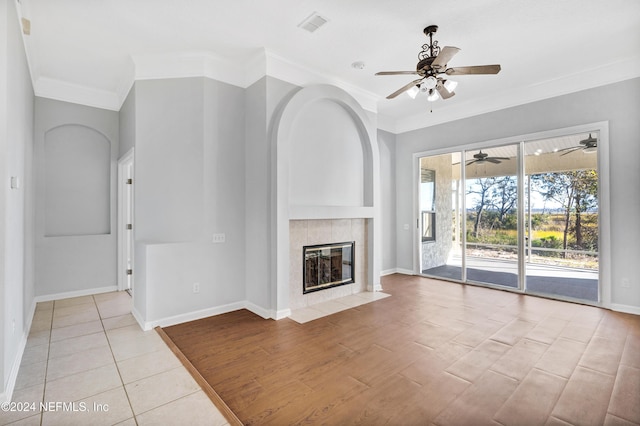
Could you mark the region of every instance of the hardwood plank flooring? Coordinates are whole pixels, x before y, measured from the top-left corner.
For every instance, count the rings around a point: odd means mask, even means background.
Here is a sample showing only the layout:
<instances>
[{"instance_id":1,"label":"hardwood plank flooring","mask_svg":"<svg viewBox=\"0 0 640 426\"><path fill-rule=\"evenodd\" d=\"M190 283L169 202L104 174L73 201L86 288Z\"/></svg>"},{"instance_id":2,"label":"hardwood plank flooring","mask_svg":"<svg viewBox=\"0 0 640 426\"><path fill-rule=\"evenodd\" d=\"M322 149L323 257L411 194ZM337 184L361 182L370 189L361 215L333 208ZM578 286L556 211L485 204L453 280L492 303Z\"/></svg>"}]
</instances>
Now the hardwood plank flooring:
<instances>
[{"instance_id":1,"label":"hardwood plank flooring","mask_svg":"<svg viewBox=\"0 0 640 426\"><path fill-rule=\"evenodd\" d=\"M248 311L242 310L162 329L170 339L243 424L316 424L344 425L351 424L445 425L486 424L572 424L614 422L640 425L640 316L478 287L456 284L420 277L394 275L383 277L383 289L390 297L302 324L289 320L265 320Z\"/></svg>"}]
</instances>

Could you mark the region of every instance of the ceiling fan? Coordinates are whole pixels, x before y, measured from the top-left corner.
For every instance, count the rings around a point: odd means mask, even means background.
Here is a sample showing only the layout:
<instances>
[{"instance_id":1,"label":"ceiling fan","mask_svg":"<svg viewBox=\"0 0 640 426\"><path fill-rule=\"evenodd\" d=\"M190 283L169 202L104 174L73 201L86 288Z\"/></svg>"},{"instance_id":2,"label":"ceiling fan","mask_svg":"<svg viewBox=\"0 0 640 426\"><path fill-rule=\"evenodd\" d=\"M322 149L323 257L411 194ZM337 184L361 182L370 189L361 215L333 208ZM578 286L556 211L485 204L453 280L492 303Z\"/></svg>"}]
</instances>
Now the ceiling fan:
<instances>
[{"instance_id":1,"label":"ceiling fan","mask_svg":"<svg viewBox=\"0 0 640 426\"><path fill-rule=\"evenodd\" d=\"M473 159L468 161L467 161L466 165L477 164L488 162L495 164L500 164L504 160L508 160L511 158L505 157L492 157L485 153L484 154L480 149L479 153L473 155Z\"/></svg>"},{"instance_id":2,"label":"ceiling fan","mask_svg":"<svg viewBox=\"0 0 640 426\"><path fill-rule=\"evenodd\" d=\"M402 87L388 96L387 99L392 99L404 92L411 90L410 94L414 97L420 91L428 93L428 100L435 101L439 97L447 99L455 95L454 88L457 83L447 80L448 76L456 75L487 74L497 74L501 69L501 65L487 65L447 68L447 64L460 49L456 47L446 46L441 49L437 41L433 41L433 34L437 32L438 25L429 25L423 31L429 38L429 43L422 46L422 50L418 55L418 62L415 71L382 71L374 75L417 75L421 77Z\"/></svg>"},{"instance_id":3,"label":"ceiling fan","mask_svg":"<svg viewBox=\"0 0 640 426\"><path fill-rule=\"evenodd\" d=\"M582 149L584 153L595 153L597 150L597 145L598 139L592 137L591 133L589 133L589 137L587 139L581 140L577 146L561 149L555 152L560 152L567 151L560 155L563 156L578 150Z\"/></svg>"}]
</instances>

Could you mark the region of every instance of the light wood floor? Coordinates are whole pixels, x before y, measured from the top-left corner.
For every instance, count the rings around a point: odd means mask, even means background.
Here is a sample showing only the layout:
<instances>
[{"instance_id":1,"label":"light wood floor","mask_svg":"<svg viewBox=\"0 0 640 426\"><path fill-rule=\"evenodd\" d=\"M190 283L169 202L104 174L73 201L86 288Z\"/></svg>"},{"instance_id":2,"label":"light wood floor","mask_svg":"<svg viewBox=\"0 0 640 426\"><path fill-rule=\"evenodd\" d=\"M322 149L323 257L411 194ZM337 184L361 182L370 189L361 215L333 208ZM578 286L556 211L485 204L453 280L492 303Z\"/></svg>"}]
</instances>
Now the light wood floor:
<instances>
[{"instance_id":1,"label":"light wood floor","mask_svg":"<svg viewBox=\"0 0 640 426\"><path fill-rule=\"evenodd\" d=\"M244 310L166 328L165 331L244 424L306 424L490 425L617 425L640 424L640 317L591 307L417 277L393 275L383 278L383 290L393 296L304 324L290 320L268 321Z\"/></svg>"}]
</instances>

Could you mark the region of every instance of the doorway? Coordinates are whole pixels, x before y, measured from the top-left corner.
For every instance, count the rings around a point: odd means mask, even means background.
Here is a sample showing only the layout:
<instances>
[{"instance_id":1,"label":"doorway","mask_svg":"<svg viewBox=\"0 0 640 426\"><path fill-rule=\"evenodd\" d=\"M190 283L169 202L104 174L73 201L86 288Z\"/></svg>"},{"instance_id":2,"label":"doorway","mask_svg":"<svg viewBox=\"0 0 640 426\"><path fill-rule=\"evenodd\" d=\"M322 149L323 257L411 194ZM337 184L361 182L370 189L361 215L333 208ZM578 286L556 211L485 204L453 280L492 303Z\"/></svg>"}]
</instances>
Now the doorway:
<instances>
[{"instance_id":1,"label":"doorway","mask_svg":"<svg viewBox=\"0 0 640 426\"><path fill-rule=\"evenodd\" d=\"M554 135L540 138L533 137L499 143L476 144L466 149L440 154L416 156L419 173L416 193L419 272L426 276L535 294L597 305L602 302L601 276L602 202L603 175L600 170L601 161L607 154L598 152L603 148L601 128L564 134L556 131Z\"/></svg>"},{"instance_id":2,"label":"doorway","mask_svg":"<svg viewBox=\"0 0 640 426\"><path fill-rule=\"evenodd\" d=\"M132 147L127 153L122 156L118 162L118 287L120 291L133 292L134 284L133 274L134 268L134 226L133 222L134 216L134 150Z\"/></svg>"}]
</instances>

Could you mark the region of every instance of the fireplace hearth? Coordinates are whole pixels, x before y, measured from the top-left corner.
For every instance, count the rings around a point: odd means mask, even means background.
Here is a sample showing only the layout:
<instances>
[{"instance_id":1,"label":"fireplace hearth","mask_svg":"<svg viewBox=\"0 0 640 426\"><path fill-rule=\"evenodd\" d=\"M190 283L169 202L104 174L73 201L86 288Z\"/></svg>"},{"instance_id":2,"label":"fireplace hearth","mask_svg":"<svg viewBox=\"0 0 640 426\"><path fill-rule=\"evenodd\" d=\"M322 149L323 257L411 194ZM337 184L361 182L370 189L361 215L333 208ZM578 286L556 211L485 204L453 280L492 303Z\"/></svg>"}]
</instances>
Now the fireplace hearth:
<instances>
[{"instance_id":1,"label":"fireplace hearth","mask_svg":"<svg viewBox=\"0 0 640 426\"><path fill-rule=\"evenodd\" d=\"M346 242L306 246L303 247L303 294L324 289L352 283L354 282L354 255L355 242Z\"/></svg>"}]
</instances>

